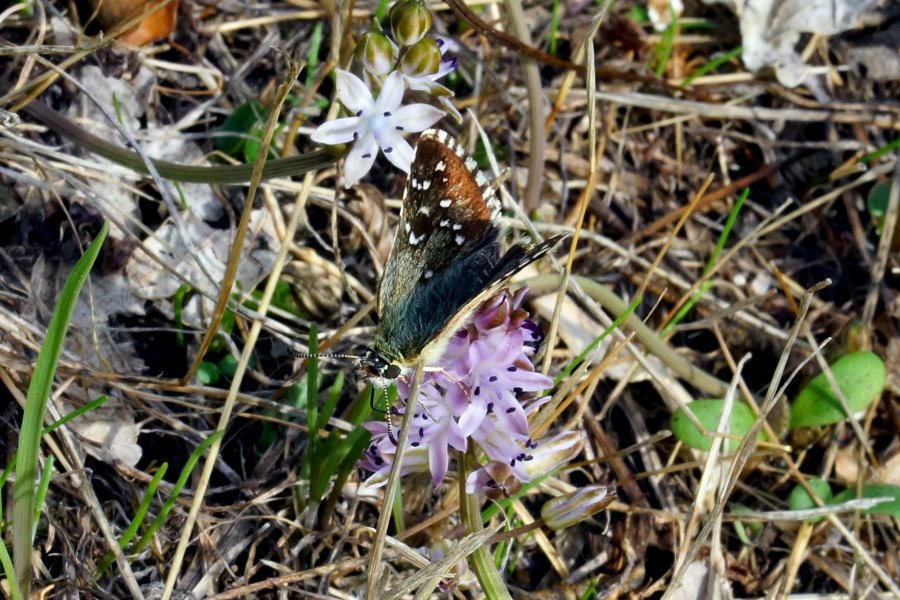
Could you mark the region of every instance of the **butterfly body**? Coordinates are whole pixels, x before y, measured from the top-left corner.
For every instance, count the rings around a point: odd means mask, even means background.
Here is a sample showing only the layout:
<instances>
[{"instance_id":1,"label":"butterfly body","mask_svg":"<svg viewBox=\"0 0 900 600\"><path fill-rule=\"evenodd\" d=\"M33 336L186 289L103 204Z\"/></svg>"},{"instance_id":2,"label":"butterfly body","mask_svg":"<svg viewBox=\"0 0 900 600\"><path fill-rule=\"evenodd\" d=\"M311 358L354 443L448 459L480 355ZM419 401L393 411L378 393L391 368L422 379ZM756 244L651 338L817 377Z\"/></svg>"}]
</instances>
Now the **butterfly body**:
<instances>
[{"instance_id":1,"label":"butterfly body","mask_svg":"<svg viewBox=\"0 0 900 600\"><path fill-rule=\"evenodd\" d=\"M518 271L547 253L569 234L562 234L530 248L515 246L502 256L499 243L500 201L475 162L447 132L430 129L423 134L416 145L401 210L400 222L378 291L376 308L379 318L379 325L370 347L361 361L370 377L391 380L422 358L428 364L439 359L452 335L468 324L476 308L495 293Z\"/></svg>"}]
</instances>

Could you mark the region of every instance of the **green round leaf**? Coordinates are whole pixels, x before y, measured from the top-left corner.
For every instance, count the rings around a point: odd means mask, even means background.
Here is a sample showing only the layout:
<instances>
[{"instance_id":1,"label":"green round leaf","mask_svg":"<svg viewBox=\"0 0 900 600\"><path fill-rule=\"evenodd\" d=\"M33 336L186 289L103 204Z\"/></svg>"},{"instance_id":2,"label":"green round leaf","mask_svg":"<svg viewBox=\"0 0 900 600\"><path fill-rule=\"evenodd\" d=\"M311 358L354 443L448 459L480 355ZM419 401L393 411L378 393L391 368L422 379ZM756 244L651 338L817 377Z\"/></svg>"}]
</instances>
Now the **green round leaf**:
<instances>
[{"instance_id":1,"label":"green round leaf","mask_svg":"<svg viewBox=\"0 0 900 600\"><path fill-rule=\"evenodd\" d=\"M874 217L883 217L888 207L891 186L890 182L883 182L877 184L872 187L867 196L867 208Z\"/></svg>"},{"instance_id":2,"label":"green round leaf","mask_svg":"<svg viewBox=\"0 0 900 600\"><path fill-rule=\"evenodd\" d=\"M201 361L196 372L196 376L202 385L213 385L220 379L220 373L215 364L207 361Z\"/></svg>"},{"instance_id":3,"label":"green round leaf","mask_svg":"<svg viewBox=\"0 0 900 600\"><path fill-rule=\"evenodd\" d=\"M900 518L900 486L888 484L870 484L862 486L860 497L865 498L890 497L892 501L883 502L862 512L873 515L886 515L895 518ZM847 489L835 495L831 503L836 504L848 501L857 498L856 489Z\"/></svg>"},{"instance_id":4,"label":"green round leaf","mask_svg":"<svg viewBox=\"0 0 900 600\"><path fill-rule=\"evenodd\" d=\"M683 409L679 408L672 416L671 428L676 438L686 445L695 449L707 451L711 446L713 438L702 433L693 424ZM714 432L718 424L724 404L724 400L716 399L704 399L691 402L687 407L707 432ZM754 423L756 418L751 408L743 402L735 402L731 411L728 434L742 438L748 432ZM730 451L737 448L739 441L735 439L728 441ZM757 439L764 440L764 434L760 432Z\"/></svg>"},{"instance_id":5,"label":"green round leaf","mask_svg":"<svg viewBox=\"0 0 900 600\"><path fill-rule=\"evenodd\" d=\"M885 385L886 371L884 363L878 356L870 352L855 352L844 356L831 365L830 369L852 414L862 410L878 398ZM839 402L833 393L824 373L817 375L798 395L791 406L791 428L806 427L818 427L837 423L843 420L846 416Z\"/></svg>"},{"instance_id":6,"label":"green round leaf","mask_svg":"<svg viewBox=\"0 0 900 600\"><path fill-rule=\"evenodd\" d=\"M236 371L237 365L237 361L234 356L230 354L226 354L217 364L218 371L225 376L229 378L233 377Z\"/></svg>"},{"instance_id":7,"label":"green round leaf","mask_svg":"<svg viewBox=\"0 0 900 600\"><path fill-rule=\"evenodd\" d=\"M792 490L788 498L788 507L792 510L805 510L818 507L804 488L798 484ZM809 486L822 501L826 504L830 503L832 499L832 492L828 483L821 479L815 478L807 481ZM819 522L825 517L818 517L807 520L811 523Z\"/></svg>"}]
</instances>

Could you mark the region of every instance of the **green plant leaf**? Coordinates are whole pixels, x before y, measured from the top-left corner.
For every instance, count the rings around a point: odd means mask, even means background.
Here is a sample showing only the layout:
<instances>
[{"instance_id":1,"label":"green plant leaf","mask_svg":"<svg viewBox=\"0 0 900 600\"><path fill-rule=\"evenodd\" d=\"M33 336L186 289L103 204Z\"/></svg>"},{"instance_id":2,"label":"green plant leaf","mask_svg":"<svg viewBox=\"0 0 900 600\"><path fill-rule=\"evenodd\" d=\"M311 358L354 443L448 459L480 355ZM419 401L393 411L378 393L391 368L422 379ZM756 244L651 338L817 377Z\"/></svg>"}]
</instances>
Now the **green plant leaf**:
<instances>
[{"instance_id":1,"label":"green plant leaf","mask_svg":"<svg viewBox=\"0 0 900 600\"><path fill-rule=\"evenodd\" d=\"M61 290L36 361L29 386L18 441L19 446L12 512L13 561L19 593L24 597L30 596L33 531L34 514L37 509L35 483L41 435L46 407L70 319L80 291L99 253L108 232L108 222L104 221L102 228L77 262Z\"/></svg>"},{"instance_id":2,"label":"green plant leaf","mask_svg":"<svg viewBox=\"0 0 900 600\"><path fill-rule=\"evenodd\" d=\"M878 218L883 217L887 209L891 185L888 181L876 184L872 187L867 196L867 209L873 216Z\"/></svg>"},{"instance_id":3,"label":"green plant leaf","mask_svg":"<svg viewBox=\"0 0 900 600\"><path fill-rule=\"evenodd\" d=\"M214 363L205 360L200 362L196 374L197 379L202 384L208 386L213 385L219 381L221 375L218 369Z\"/></svg>"},{"instance_id":4,"label":"green plant leaf","mask_svg":"<svg viewBox=\"0 0 900 600\"><path fill-rule=\"evenodd\" d=\"M250 101L239 106L230 114L226 118L219 129L221 133L230 135L220 135L216 137L216 145L219 150L231 156L236 156L248 141L256 135L255 129L264 129L266 118L266 109L259 101ZM256 142L258 151L258 137Z\"/></svg>"},{"instance_id":5,"label":"green plant leaf","mask_svg":"<svg viewBox=\"0 0 900 600\"><path fill-rule=\"evenodd\" d=\"M705 451L709 450L713 441L713 437L704 434L696 428L684 410L680 408L673 413L671 424L671 429L678 440L692 448ZM724 400L718 399L700 399L692 402L686 406L708 432L715 431L721 416L724 405ZM730 416L728 433L733 436L742 437L748 432L753 425L756 418L752 410L745 402L735 402ZM739 440L728 440L729 448L732 452L737 448ZM764 432L759 432L757 440L765 440Z\"/></svg>"},{"instance_id":6,"label":"green plant leaf","mask_svg":"<svg viewBox=\"0 0 900 600\"><path fill-rule=\"evenodd\" d=\"M855 352L844 356L831 365L830 369L852 414L862 410L879 397L885 385L886 371L884 363L877 355L871 352ZM825 374L821 372L801 390L791 406L791 428L808 427L817 427L834 424L844 420L847 416L833 392Z\"/></svg>"},{"instance_id":7,"label":"green plant leaf","mask_svg":"<svg viewBox=\"0 0 900 600\"><path fill-rule=\"evenodd\" d=\"M873 515L886 515L895 518L900 518L900 486L889 484L867 484L862 487L859 497L866 498L891 497L894 500L881 503L862 512ZM834 496L831 504L837 504L858 498L855 489L846 489Z\"/></svg>"},{"instance_id":8,"label":"green plant leaf","mask_svg":"<svg viewBox=\"0 0 900 600\"><path fill-rule=\"evenodd\" d=\"M788 507L792 510L805 510L818 507L817 506L807 491L802 486L798 484L793 489L789 495L788 500ZM807 481L808 485L825 504L831 503L832 499L832 492L828 483L822 479L814 478ZM815 523L824 519L824 517L817 517L806 520L811 523Z\"/></svg>"},{"instance_id":9,"label":"green plant leaf","mask_svg":"<svg viewBox=\"0 0 900 600\"><path fill-rule=\"evenodd\" d=\"M226 354L223 358L219 360L216 366L219 373L229 378L233 378L237 368L237 359L231 354Z\"/></svg>"},{"instance_id":10,"label":"green plant leaf","mask_svg":"<svg viewBox=\"0 0 900 600\"><path fill-rule=\"evenodd\" d=\"M746 524L740 520L733 523L736 534L742 543L747 546L754 546L755 540L763 532L763 523L752 521ZM732 503L729 507L732 514L737 515L749 513L753 511L747 506L739 503Z\"/></svg>"}]
</instances>

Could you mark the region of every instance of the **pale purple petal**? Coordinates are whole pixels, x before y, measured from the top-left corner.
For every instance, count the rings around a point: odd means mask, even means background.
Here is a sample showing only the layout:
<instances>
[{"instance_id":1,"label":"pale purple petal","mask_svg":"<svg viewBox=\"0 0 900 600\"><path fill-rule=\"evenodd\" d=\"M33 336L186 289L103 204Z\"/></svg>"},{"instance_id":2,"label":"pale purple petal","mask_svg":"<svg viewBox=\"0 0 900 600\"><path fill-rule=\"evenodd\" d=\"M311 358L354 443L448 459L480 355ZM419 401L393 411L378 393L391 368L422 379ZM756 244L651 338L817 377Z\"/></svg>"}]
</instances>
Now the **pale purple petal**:
<instances>
[{"instance_id":1,"label":"pale purple petal","mask_svg":"<svg viewBox=\"0 0 900 600\"><path fill-rule=\"evenodd\" d=\"M523 370L517 370L514 378L509 376L508 380L515 387L521 388L524 391L538 391L546 389L550 389L553 385L553 380L539 372Z\"/></svg>"},{"instance_id":2,"label":"pale purple petal","mask_svg":"<svg viewBox=\"0 0 900 600\"><path fill-rule=\"evenodd\" d=\"M449 463L448 445L445 435L438 435L433 438L428 445L429 463L434 487L438 486L446 474Z\"/></svg>"},{"instance_id":3,"label":"pale purple petal","mask_svg":"<svg viewBox=\"0 0 900 600\"><path fill-rule=\"evenodd\" d=\"M371 168L374 163L378 150L378 145L374 137L371 133L367 133L355 143L345 159L344 166L344 187L350 187L360 180Z\"/></svg>"},{"instance_id":4,"label":"pale purple petal","mask_svg":"<svg viewBox=\"0 0 900 600\"><path fill-rule=\"evenodd\" d=\"M310 138L314 141L321 144L332 145L346 143L354 140L354 133L357 133L361 128L361 120L357 117L349 117L332 120L322 124L311 134Z\"/></svg>"},{"instance_id":5,"label":"pale purple petal","mask_svg":"<svg viewBox=\"0 0 900 600\"><path fill-rule=\"evenodd\" d=\"M386 112L392 113L400 107L405 89L403 79L399 72L394 71L386 78L378 97L375 101L374 111L380 115Z\"/></svg>"},{"instance_id":6,"label":"pale purple petal","mask_svg":"<svg viewBox=\"0 0 900 600\"><path fill-rule=\"evenodd\" d=\"M445 115L444 111L430 105L422 103L416 103L401 107L395 111L389 121L392 128L399 131L410 132L419 132L429 128L441 118Z\"/></svg>"},{"instance_id":7,"label":"pale purple petal","mask_svg":"<svg viewBox=\"0 0 900 600\"><path fill-rule=\"evenodd\" d=\"M468 392L459 382L451 381L445 376L446 384L446 392L444 396L444 402L451 413L457 416L461 415L469 405L469 397Z\"/></svg>"},{"instance_id":8,"label":"pale purple petal","mask_svg":"<svg viewBox=\"0 0 900 600\"><path fill-rule=\"evenodd\" d=\"M337 96L340 102L352 113L358 115L360 111L364 112L373 111L375 103L371 92L361 80L351 73L340 69L335 69L336 79Z\"/></svg>"},{"instance_id":9,"label":"pale purple petal","mask_svg":"<svg viewBox=\"0 0 900 600\"><path fill-rule=\"evenodd\" d=\"M393 129L388 128L382 131L378 141L387 159L395 166L404 172L409 173L413 154L413 150L409 143Z\"/></svg>"},{"instance_id":10,"label":"pale purple petal","mask_svg":"<svg viewBox=\"0 0 900 600\"><path fill-rule=\"evenodd\" d=\"M486 417L488 411L487 407L482 405L463 412L458 422L459 428L464 435L468 436L478 429Z\"/></svg>"},{"instance_id":11,"label":"pale purple petal","mask_svg":"<svg viewBox=\"0 0 900 600\"><path fill-rule=\"evenodd\" d=\"M438 71L432 77L436 79L440 78L446 75L456 69L457 65L457 59L458 58L454 57L449 59L443 59L440 63Z\"/></svg>"}]
</instances>

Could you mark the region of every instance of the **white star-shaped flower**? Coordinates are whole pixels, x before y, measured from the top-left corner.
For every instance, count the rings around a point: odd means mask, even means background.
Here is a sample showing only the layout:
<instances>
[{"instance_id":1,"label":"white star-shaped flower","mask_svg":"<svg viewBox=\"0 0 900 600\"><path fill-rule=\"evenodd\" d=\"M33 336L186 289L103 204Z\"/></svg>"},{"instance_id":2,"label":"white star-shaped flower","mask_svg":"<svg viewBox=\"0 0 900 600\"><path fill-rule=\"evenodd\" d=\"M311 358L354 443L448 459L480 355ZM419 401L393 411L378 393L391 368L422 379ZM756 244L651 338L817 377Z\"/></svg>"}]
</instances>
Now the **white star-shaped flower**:
<instances>
[{"instance_id":1,"label":"white star-shaped flower","mask_svg":"<svg viewBox=\"0 0 900 600\"><path fill-rule=\"evenodd\" d=\"M425 131L445 115L444 111L424 103L418 103L401 106L405 89L403 78L397 71L393 72L386 78L377 99L360 79L351 73L336 68L337 98L354 116L336 119L323 124L314 131L310 139L316 142L329 145L353 142L353 146L346 156L344 166L344 186L349 187L356 183L371 169L380 148L390 162L404 172L409 173L413 149L400 133Z\"/></svg>"}]
</instances>

